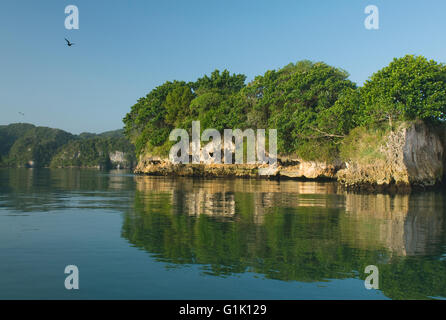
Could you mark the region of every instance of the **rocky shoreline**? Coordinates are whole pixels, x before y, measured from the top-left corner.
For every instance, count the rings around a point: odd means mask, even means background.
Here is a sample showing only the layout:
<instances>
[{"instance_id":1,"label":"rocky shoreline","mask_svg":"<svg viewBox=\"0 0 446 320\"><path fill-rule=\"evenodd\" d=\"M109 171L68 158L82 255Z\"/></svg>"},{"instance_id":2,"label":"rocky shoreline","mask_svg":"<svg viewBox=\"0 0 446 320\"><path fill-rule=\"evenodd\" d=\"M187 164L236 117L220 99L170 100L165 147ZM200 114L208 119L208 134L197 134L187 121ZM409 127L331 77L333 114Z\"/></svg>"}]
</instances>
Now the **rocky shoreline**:
<instances>
[{"instance_id":1,"label":"rocky shoreline","mask_svg":"<svg viewBox=\"0 0 446 320\"><path fill-rule=\"evenodd\" d=\"M316 161L306 161L301 159L289 157L279 157L277 165L269 169L268 175L258 175L259 168L265 168L269 165L243 164L173 164L169 160L149 156L141 157L134 173L162 176L228 177L283 179L333 180L338 182L347 189L377 191L409 191L413 189L423 189L441 185L445 178L446 155L444 151L446 143L446 133L436 131L421 121L403 124L397 130L391 131L377 151L383 157L378 157L372 161L365 162L357 159L350 159L346 161L337 160L332 162Z\"/></svg>"},{"instance_id":2,"label":"rocky shoreline","mask_svg":"<svg viewBox=\"0 0 446 320\"><path fill-rule=\"evenodd\" d=\"M151 175L166 176L185 176L208 177L237 177L260 178L284 178L323 179L336 179L336 173L342 167L342 163L338 164L331 164L323 162L307 161L300 161L296 160L289 164L284 164L280 160L278 165L269 168L268 165L246 164L174 164L167 160L163 160L148 158L141 160L135 170L135 173ZM259 175L259 168L268 168L268 175Z\"/></svg>"}]
</instances>

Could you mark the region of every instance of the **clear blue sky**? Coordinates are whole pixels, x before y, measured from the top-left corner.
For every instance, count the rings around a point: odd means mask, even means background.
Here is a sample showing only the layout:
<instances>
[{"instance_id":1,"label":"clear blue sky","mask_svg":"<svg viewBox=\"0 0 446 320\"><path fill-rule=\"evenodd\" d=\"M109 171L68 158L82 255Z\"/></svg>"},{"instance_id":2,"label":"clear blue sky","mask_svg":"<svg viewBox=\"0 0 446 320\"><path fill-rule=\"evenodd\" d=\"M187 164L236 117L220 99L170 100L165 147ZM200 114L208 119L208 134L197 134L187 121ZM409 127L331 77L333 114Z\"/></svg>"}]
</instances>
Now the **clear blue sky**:
<instances>
[{"instance_id":1,"label":"clear blue sky","mask_svg":"<svg viewBox=\"0 0 446 320\"><path fill-rule=\"evenodd\" d=\"M413 1L403 0L380 1L346 0L187 0L130 1L52 0L39 1L1 0L0 8L0 124L25 122L64 129L73 133L106 131L122 127L122 119L136 100L167 80L180 80L191 81L216 69L228 69L234 73L244 73L250 81L254 76L302 59L325 62L348 71L353 81L361 84L374 72L388 64L393 58L408 54L420 54L441 62L446 62L446 0ZM370 4L377 5L380 11L380 30L368 30L364 28L365 7ZM66 30L64 7L70 4L78 5L80 13L80 30ZM64 36L77 44L70 48L65 45Z\"/></svg>"}]
</instances>

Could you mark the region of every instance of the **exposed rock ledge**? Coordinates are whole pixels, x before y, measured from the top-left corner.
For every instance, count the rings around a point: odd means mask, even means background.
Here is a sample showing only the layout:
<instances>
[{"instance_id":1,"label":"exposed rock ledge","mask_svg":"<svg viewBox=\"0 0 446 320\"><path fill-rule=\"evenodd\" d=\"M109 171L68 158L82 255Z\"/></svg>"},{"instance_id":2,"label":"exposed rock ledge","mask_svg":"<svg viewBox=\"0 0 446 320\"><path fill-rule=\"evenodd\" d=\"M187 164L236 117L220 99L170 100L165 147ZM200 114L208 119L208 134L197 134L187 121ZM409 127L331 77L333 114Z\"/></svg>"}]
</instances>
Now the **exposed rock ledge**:
<instances>
[{"instance_id":1,"label":"exposed rock ledge","mask_svg":"<svg viewBox=\"0 0 446 320\"><path fill-rule=\"evenodd\" d=\"M336 179L343 185L349 188L363 188L379 190L391 188L402 189L409 189L413 186L426 187L436 185L442 181L445 173L443 169L446 157L445 150L446 132L438 133L420 121L408 125L404 125L388 135L379 151L384 156L371 163L360 163L360 161L349 161L345 163L338 161L332 163L313 161L303 161L299 159L287 158L280 158L277 165L271 169L266 165L189 164L173 164L167 160L147 156L141 158L134 173L169 176L232 177L252 177L310 179ZM259 176L259 168L268 168L268 174L264 176Z\"/></svg>"},{"instance_id":2,"label":"exposed rock ledge","mask_svg":"<svg viewBox=\"0 0 446 320\"><path fill-rule=\"evenodd\" d=\"M213 177L262 177L266 178L273 177L299 178L314 179L336 179L336 172L342 168L342 162L331 164L325 162L303 161L288 159L284 161L279 161L279 165L274 166L250 164L234 164L230 165L224 164L173 164L168 160L149 157L141 158L135 170L135 173L141 173L150 175L175 176L190 176ZM266 175L259 175L259 167L267 171Z\"/></svg>"}]
</instances>

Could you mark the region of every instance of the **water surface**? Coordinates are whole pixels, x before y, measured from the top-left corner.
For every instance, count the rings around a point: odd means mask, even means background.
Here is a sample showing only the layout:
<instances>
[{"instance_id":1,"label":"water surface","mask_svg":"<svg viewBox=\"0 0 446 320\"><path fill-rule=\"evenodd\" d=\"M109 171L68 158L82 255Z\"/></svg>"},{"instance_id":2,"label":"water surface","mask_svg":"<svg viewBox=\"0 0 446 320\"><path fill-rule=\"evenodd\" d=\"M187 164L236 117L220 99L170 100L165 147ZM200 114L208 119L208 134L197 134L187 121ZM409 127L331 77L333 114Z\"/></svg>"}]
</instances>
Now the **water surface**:
<instances>
[{"instance_id":1,"label":"water surface","mask_svg":"<svg viewBox=\"0 0 446 320\"><path fill-rule=\"evenodd\" d=\"M352 299L425 299L446 297L446 197L443 189L408 195L377 195L348 193L338 189L335 183L238 179L203 179L136 176L124 171L101 172L94 170L62 169L0 169L0 299ZM380 273L379 290L366 290L364 268L369 265L377 265ZM80 290L65 290L66 265L76 265L80 272Z\"/></svg>"}]
</instances>

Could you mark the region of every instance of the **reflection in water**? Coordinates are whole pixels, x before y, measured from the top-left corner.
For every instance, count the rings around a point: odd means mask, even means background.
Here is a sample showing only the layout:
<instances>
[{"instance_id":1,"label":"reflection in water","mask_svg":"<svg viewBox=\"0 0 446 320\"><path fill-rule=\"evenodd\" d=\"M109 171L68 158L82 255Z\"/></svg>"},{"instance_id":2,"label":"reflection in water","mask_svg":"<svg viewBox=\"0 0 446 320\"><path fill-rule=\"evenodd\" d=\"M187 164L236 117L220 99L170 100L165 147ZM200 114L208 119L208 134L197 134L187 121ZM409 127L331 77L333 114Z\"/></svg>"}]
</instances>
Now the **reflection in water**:
<instances>
[{"instance_id":1,"label":"reflection in water","mask_svg":"<svg viewBox=\"0 0 446 320\"><path fill-rule=\"evenodd\" d=\"M1 169L0 174L0 214L15 216L30 215L34 212L74 211L85 208L88 213L105 209L122 213L123 222L120 235L129 242L116 254L132 257L134 247L144 250L156 260L178 268L194 265L200 268L204 274L220 277L253 272L267 279L304 282L327 281L334 279L365 279L364 268L368 265L378 265L380 273L380 290L388 297L397 299L410 298L446 297L446 241L445 200L444 190L402 195L355 194L338 190L336 183L327 183L238 179L213 179L171 178L136 176L121 171L101 172L94 170L61 170ZM85 227L85 215L79 215L79 226ZM113 271L119 276L126 270L121 268ZM3 248L14 246L3 242ZM9 220L17 224L24 220ZM89 250L86 246L78 250Z\"/></svg>"},{"instance_id":2,"label":"reflection in water","mask_svg":"<svg viewBox=\"0 0 446 320\"><path fill-rule=\"evenodd\" d=\"M203 215L240 220L240 216L235 216L237 208L241 209L248 206L253 223L261 224L265 223L265 214L281 208L290 210L308 207L319 207L321 213L326 209L342 209L338 219L343 241L351 246L363 249L388 249L391 253L399 255L413 255L434 254L436 246L440 241L444 222L443 195L438 193L427 193L411 195L359 194L338 191L334 183L301 182L289 181L245 180L241 179L227 180L195 180L184 178L174 179L154 178L139 176L135 178L138 190L148 202L162 194L172 204L170 213L183 214L194 216ZM250 195L248 201L235 201L239 193Z\"/></svg>"},{"instance_id":3,"label":"reflection in water","mask_svg":"<svg viewBox=\"0 0 446 320\"><path fill-rule=\"evenodd\" d=\"M444 226L444 196L439 193L427 193L408 195L380 195L346 194L346 224L352 229L357 231L358 237L350 240L361 248L373 248L373 246L384 246L397 255L422 255L439 253L438 251Z\"/></svg>"},{"instance_id":4,"label":"reflection in water","mask_svg":"<svg viewBox=\"0 0 446 320\"><path fill-rule=\"evenodd\" d=\"M122 171L114 170L109 173L86 169L20 169L0 169L0 206L9 207L19 213L38 211L46 212L54 209L71 208L104 208L123 209L127 208L133 196L134 182L131 175Z\"/></svg>"},{"instance_id":5,"label":"reflection in water","mask_svg":"<svg viewBox=\"0 0 446 320\"><path fill-rule=\"evenodd\" d=\"M339 191L334 183L227 179L206 180L185 178L174 179L137 176L134 209L126 213L122 235L135 245L153 254L158 260L175 264L200 264L206 274L221 276L251 271L262 274L267 278L289 281L320 281L337 278L364 277L363 270L369 264L379 265L383 280L383 291L393 298L409 297L446 296L446 272L445 263L439 259L444 251L444 197L441 193L431 192L409 195L388 195L356 194ZM425 283L412 279L421 273ZM413 290L405 282L414 281Z\"/></svg>"},{"instance_id":6,"label":"reflection in water","mask_svg":"<svg viewBox=\"0 0 446 320\"><path fill-rule=\"evenodd\" d=\"M240 194L249 194L253 196L252 211L256 223L262 223L264 214L274 207L320 207L337 206L342 207L343 203L333 203L338 200L334 195L336 191L336 185L332 183L324 184L314 182L298 183L291 181L280 182L276 181L240 179L225 180L221 179L207 180L195 180L188 178L171 179L167 178L151 178L138 175L135 179L137 183L137 190L144 193L149 190L151 194L155 196L162 193L170 196L170 200L177 208L181 208L180 213L195 216L202 214L219 217L234 216L236 208L235 195Z\"/></svg>"}]
</instances>

